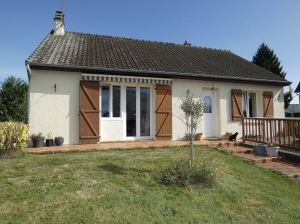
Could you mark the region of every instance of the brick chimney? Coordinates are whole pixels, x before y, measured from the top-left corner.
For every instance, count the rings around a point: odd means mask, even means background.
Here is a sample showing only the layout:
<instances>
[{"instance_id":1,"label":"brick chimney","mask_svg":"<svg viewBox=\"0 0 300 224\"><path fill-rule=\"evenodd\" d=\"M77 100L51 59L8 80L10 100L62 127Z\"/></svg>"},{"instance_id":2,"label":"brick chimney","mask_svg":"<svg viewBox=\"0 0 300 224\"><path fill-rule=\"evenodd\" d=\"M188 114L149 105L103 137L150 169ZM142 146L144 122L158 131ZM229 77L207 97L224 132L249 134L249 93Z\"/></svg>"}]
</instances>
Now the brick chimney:
<instances>
[{"instance_id":1,"label":"brick chimney","mask_svg":"<svg viewBox=\"0 0 300 224\"><path fill-rule=\"evenodd\" d=\"M64 34L64 15L62 11L56 11L54 19L54 35L58 35L63 36Z\"/></svg>"}]
</instances>

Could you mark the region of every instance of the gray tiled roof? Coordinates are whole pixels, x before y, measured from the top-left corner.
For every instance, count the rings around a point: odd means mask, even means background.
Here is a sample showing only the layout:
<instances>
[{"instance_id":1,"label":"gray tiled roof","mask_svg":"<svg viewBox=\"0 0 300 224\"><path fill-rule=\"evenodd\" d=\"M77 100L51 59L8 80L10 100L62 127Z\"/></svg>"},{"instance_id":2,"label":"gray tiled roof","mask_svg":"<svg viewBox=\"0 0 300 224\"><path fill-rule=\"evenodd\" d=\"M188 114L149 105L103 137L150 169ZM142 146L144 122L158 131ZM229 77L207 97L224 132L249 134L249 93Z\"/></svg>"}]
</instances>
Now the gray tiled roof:
<instances>
[{"instance_id":1,"label":"gray tiled roof","mask_svg":"<svg viewBox=\"0 0 300 224\"><path fill-rule=\"evenodd\" d=\"M179 74L183 76L198 76L205 75L217 78L235 78L261 80L265 80L286 83L286 80L234 54L229 51L213 49L162 42L148 41L126 38L107 36L66 31L63 36L54 35L50 33L26 61L30 65L54 65L73 67L82 67L138 71L142 73L146 71L159 74L170 73Z\"/></svg>"}]
</instances>

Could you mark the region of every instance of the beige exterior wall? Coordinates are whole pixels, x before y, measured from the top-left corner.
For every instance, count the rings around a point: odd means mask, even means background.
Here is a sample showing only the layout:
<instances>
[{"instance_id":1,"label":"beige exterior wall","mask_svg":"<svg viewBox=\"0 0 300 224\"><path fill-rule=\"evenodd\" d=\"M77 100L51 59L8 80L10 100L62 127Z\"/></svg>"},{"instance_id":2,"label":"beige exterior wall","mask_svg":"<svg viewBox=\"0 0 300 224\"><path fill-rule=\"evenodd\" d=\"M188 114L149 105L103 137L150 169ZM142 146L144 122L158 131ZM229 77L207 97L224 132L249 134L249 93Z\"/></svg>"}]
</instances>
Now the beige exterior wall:
<instances>
[{"instance_id":1,"label":"beige exterior wall","mask_svg":"<svg viewBox=\"0 0 300 224\"><path fill-rule=\"evenodd\" d=\"M81 73L32 70L31 79L29 86L29 117L30 133L36 133L41 132L46 136L48 132L52 132L52 136L63 136L65 139L65 144L75 144L79 143L79 82L81 79ZM241 89L244 91L255 92L257 97L258 117L263 116L263 100L262 95L263 91L272 91L274 98L274 117L284 117L284 102L282 88L279 87L247 84L224 82L214 82L216 106L216 123L217 137L224 138L226 131L236 132L240 133L238 137L241 137L242 130L240 121L232 121L231 108L231 89ZM195 99L202 99L202 90L211 90L213 82L209 81L188 80L182 79L174 79L172 87L173 123L172 121L173 140L184 140L186 129L180 118L183 118L179 107L181 102L180 98L186 96L188 88L194 95ZM126 115L125 111L126 105L122 104L122 118L109 120L105 119L100 119L100 129L101 141L114 141L126 139L125 132ZM154 85L151 85L152 93L152 107L151 111L152 119L152 138L155 138L155 101L155 90ZM203 130L202 121L197 132L199 132ZM127 85L125 82L120 85ZM54 86L56 83L56 93Z\"/></svg>"},{"instance_id":2,"label":"beige exterior wall","mask_svg":"<svg viewBox=\"0 0 300 224\"><path fill-rule=\"evenodd\" d=\"M256 93L257 99L257 109L258 117L263 117L263 91L273 91L274 117L280 118L285 116L283 92L282 87L248 84L225 82L215 82L215 80L213 84L215 89L214 94L216 94L216 119L217 137L221 138L225 138L226 131L235 132L239 133L238 137L242 137L242 127L240 121L232 121L231 94L231 89L242 89L243 91L252 92ZM178 79L173 81L173 85L172 89L173 93L173 140L179 140L184 139L184 133L186 133L186 129L184 125L179 119L181 112L179 108L180 102L180 98L186 96L188 88L193 94L196 100L201 99L202 101L202 90L211 90L212 86L212 81L198 81L182 80ZM199 129L196 131L201 132L203 129L202 124L200 124Z\"/></svg>"},{"instance_id":3,"label":"beige exterior wall","mask_svg":"<svg viewBox=\"0 0 300 224\"><path fill-rule=\"evenodd\" d=\"M29 83L29 100L30 104L29 109L29 119L30 133L37 133L42 132L45 137L47 137L47 133L52 132L52 137L59 136L63 136L65 144L74 144L79 142L79 82L81 78L81 73L59 72L51 71L31 70L31 79ZM54 87L56 83L56 93Z\"/></svg>"}]
</instances>

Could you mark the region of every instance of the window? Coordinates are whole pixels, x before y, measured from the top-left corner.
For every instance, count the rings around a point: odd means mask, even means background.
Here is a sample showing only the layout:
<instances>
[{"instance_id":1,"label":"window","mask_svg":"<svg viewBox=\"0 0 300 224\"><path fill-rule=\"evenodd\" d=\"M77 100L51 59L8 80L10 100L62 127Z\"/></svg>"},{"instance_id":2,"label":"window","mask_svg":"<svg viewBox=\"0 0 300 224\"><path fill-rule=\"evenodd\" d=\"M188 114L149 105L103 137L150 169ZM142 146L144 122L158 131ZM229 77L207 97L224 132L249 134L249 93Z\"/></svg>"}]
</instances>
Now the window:
<instances>
[{"instance_id":1,"label":"window","mask_svg":"<svg viewBox=\"0 0 300 224\"><path fill-rule=\"evenodd\" d=\"M212 113L212 101L210 97L209 96L205 96L203 100L204 101L204 105L203 112L206 113Z\"/></svg>"},{"instance_id":2,"label":"window","mask_svg":"<svg viewBox=\"0 0 300 224\"><path fill-rule=\"evenodd\" d=\"M102 86L101 91L101 115L103 118L108 117L106 118L113 117L121 117L120 109L121 101L121 87L119 86Z\"/></svg>"},{"instance_id":3,"label":"window","mask_svg":"<svg viewBox=\"0 0 300 224\"><path fill-rule=\"evenodd\" d=\"M109 97L110 93L109 95L109 90L110 90L109 86L102 86L101 91L101 100L102 98L101 107L101 111L102 117L109 117L109 101L110 103Z\"/></svg>"},{"instance_id":4,"label":"window","mask_svg":"<svg viewBox=\"0 0 300 224\"><path fill-rule=\"evenodd\" d=\"M256 93L244 92L242 94L242 105L243 113L244 117L257 117L257 110L256 97Z\"/></svg>"}]
</instances>

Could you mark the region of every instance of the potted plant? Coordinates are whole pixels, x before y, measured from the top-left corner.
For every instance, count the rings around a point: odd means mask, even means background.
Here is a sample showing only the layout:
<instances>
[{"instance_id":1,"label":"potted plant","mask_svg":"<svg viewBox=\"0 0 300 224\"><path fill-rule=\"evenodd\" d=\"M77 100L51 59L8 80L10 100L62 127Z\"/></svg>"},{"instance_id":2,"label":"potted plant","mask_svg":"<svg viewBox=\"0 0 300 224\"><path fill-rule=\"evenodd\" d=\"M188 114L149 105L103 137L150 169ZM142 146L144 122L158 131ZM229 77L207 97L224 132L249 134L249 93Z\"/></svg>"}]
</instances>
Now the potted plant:
<instances>
[{"instance_id":1,"label":"potted plant","mask_svg":"<svg viewBox=\"0 0 300 224\"><path fill-rule=\"evenodd\" d=\"M226 140L229 140L229 137L234 133L232 132L228 132L227 130L225 137Z\"/></svg>"},{"instance_id":2,"label":"potted plant","mask_svg":"<svg viewBox=\"0 0 300 224\"><path fill-rule=\"evenodd\" d=\"M277 156L278 154L278 152L279 148L280 148L278 143L267 143L266 148L266 154L269 156Z\"/></svg>"},{"instance_id":3,"label":"potted plant","mask_svg":"<svg viewBox=\"0 0 300 224\"><path fill-rule=\"evenodd\" d=\"M52 134L50 131L47 135L46 144L47 147L53 146L53 141Z\"/></svg>"},{"instance_id":4,"label":"potted plant","mask_svg":"<svg viewBox=\"0 0 300 224\"><path fill-rule=\"evenodd\" d=\"M33 147L36 148L45 146L44 145L44 141L45 137L42 134L42 132L37 133L39 134L31 134L30 139L31 139L33 143Z\"/></svg>"},{"instance_id":5,"label":"potted plant","mask_svg":"<svg viewBox=\"0 0 300 224\"><path fill-rule=\"evenodd\" d=\"M201 132L202 133L197 133L195 136L195 141L202 141L203 137L203 133Z\"/></svg>"},{"instance_id":6,"label":"potted plant","mask_svg":"<svg viewBox=\"0 0 300 224\"><path fill-rule=\"evenodd\" d=\"M256 153L259 154L265 155L266 153L266 148L265 150L266 146L265 144L257 144L255 145Z\"/></svg>"},{"instance_id":7,"label":"potted plant","mask_svg":"<svg viewBox=\"0 0 300 224\"><path fill-rule=\"evenodd\" d=\"M63 137L59 136L57 137L55 137L55 144L56 146L60 146L63 145L64 139Z\"/></svg>"}]
</instances>

